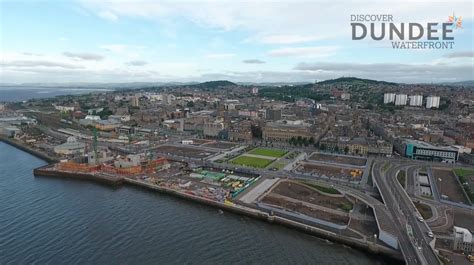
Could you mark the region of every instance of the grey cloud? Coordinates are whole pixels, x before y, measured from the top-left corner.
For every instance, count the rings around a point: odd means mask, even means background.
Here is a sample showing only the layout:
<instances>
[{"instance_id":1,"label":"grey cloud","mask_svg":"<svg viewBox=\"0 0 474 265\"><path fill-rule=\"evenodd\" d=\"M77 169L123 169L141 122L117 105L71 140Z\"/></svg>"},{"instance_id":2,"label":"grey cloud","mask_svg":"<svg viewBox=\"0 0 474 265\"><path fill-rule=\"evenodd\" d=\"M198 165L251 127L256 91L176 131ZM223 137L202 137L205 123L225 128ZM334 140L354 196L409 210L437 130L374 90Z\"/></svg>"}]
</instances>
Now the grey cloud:
<instances>
[{"instance_id":1,"label":"grey cloud","mask_svg":"<svg viewBox=\"0 0 474 265\"><path fill-rule=\"evenodd\" d=\"M89 53L78 53L68 52L64 52L63 55L69 57L77 59L86 60L90 60L99 61L105 58L101 55Z\"/></svg>"},{"instance_id":2,"label":"grey cloud","mask_svg":"<svg viewBox=\"0 0 474 265\"><path fill-rule=\"evenodd\" d=\"M130 61L126 63L126 65L131 66L142 66L148 64L148 62L139 60L133 60L135 61Z\"/></svg>"},{"instance_id":3,"label":"grey cloud","mask_svg":"<svg viewBox=\"0 0 474 265\"><path fill-rule=\"evenodd\" d=\"M461 58L465 57L469 58L470 57L474 57L474 52L472 51L466 51L462 52L455 52L447 54L443 57L452 58Z\"/></svg>"},{"instance_id":4,"label":"grey cloud","mask_svg":"<svg viewBox=\"0 0 474 265\"><path fill-rule=\"evenodd\" d=\"M264 64L267 62L257 59L245 59L247 60L243 60L242 62L248 64Z\"/></svg>"},{"instance_id":5,"label":"grey cloud","mask_svg":"<svg viewBox=\"0 0 474 265\"><path fill-rule=\"evenodd\" d=\"M35 61L19 60L17 61L4 62L0 63L0 65L1 65L5 67L51 67L57 67L67 69L80 69L84 67L76 65L71 64L54 62L50 61Z\"/></svg>"}]
</instances>

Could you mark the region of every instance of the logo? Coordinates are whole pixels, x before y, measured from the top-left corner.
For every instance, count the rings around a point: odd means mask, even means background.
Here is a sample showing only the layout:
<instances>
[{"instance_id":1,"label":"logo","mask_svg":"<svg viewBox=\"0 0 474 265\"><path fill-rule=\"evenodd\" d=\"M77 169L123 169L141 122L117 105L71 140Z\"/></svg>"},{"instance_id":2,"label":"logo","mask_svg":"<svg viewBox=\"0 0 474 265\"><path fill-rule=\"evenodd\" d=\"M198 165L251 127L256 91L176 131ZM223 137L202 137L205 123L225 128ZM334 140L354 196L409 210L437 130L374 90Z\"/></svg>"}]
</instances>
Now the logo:
<instances>
[{"instance_id":1,"label":"logo","mask_svg":"<svg viewBox=\"0 0 474 265\"><path fill-rule=\"evenodd\" d=\"M453 14L453 15L448 17L448 23L452 23L453 25L451 26L455 29L462 28L462 17L460 16L461 17L456 17L454 13Z\"/></svg>"},{"instance_id":2,"label":"logo","mask_svg":"<svg viewBox=\"0 0 474 265\"><path fill-rule=\"evenodd\" d=\"M366 39L370 39L374 41L381 41L385 40L390 42L393 49L453 49L455 43L454 39L454 30L462 27L462 16L456 16L453 12L453 16L448 16L448 22L429 22L425 23L413 22L404 22L396 23L393 15L389 14L358 14L350 15L350 23L352 31L352 40L357 41Z\"/></svg>"}]
</instances>

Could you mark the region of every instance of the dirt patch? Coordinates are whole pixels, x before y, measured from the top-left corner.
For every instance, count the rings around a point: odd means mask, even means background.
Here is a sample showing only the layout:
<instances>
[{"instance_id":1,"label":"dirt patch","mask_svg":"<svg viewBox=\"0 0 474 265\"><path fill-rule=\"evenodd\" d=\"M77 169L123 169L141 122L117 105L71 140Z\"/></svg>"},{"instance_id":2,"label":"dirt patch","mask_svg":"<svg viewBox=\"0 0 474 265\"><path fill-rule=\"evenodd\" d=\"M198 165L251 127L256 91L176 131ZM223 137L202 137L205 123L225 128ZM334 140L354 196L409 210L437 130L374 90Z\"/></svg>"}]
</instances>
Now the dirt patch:
<instances>
[{"instance_id":1,"label":"dirt patch","mask_svg":"<svg viewBox=\"0 0 474 265\"><path fill-rule=\"evenodd\" d=\"M270 195L265 196L262 202L271 205L286 209L289 211L300 213L305 215L311 217L341 225L345 225L349 222L349 217L333 214L320 210L315 209L304 205L300 203L291 202L280 198L271 197L271 193Z\"/></svg>"},{"instance_id":2,"label":"dirt patch","mask_svg":"<svg viewBox=\"0 0 474 265\"><path fill-rule=\"evenodd\" d=\"M344 197L334 197L326 196L321 194L315 190L304 185L292 182L284 181L278 184L271 192L277 194L284 196L305 202L307 202L328 208L333 209L339 209L347 212L348 210L352 209L352 203Z\"/></svg>"},{"instance_id":3,"label":"dirt patch","mask_svg":"<svg viewBox=\"0 0 474 265\"><path fill-rule=\"evenodd\" d=\"M433 169L433 173L436 180L436 184L441 195L443 199L455 202L469 205L469 203L464 195L463 189L459 184L454 174L451 170Z\"/></svg>"},{"instance_id":4,"label":"dirt patch","mask_svg":"<svg viewBox=\"0 0 474 265\"><path fill-rule=\"evenodd\" d=\"M176 147L178 146L160 146L156 148L156 152L166 153L174 155L195 158L205 158L216 153L217 152L207 150L203 150L198 148L194 148L185 146Z\"/></svg>"},{"instance_id":5,"label":"dirt patch","mask_svg":"<svg viewBox=\"0 0 474 265\"><path fill-rule=\"evenodd\" d=\"M432 217L433 215L432 211L430 206L427 205L422 203L414 202L414 204L421 215L425 220L426 220Z\"/></svg>"},{"instance_id":6,"label":"dirt patch","mask_svg":"<svg viewBox=\"0 0 474 265\"><path fill-rule=\"evenodd\" d=\"M344 164L351 165L359 166L363 166L366 164L367 160L368 159L355 157L345 156L331 155L316 153L315 153L312 155L307 159L311 160L328 162Z\"/></svg>"},{"instance_id":7,"label":"dirt patch","mask_svg":"<svg viewBox=\"0 0 474 265\"><path fill-rule=\"evenodd\" d=\"M330 176L340 178L350 178L356 180L362 179L361 178L361 173L356 176L352 177L350 172L356 169L336 167L337 166L319 165L307 163L303 163L295 170L302 172L319 174L320 175Z\"/></svg>"}]
</instances>

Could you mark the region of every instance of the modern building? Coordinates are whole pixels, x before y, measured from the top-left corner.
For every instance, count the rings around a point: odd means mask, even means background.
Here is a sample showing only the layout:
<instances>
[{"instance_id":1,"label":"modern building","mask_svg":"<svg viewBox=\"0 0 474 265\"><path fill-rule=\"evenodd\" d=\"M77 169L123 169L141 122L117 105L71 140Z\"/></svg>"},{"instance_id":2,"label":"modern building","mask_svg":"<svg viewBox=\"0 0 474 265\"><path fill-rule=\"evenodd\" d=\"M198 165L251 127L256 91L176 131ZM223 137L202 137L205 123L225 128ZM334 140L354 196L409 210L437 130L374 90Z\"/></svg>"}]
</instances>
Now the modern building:
<instances>
[{"instance_id":1,"label":"modern building","mask_svg":"<svg viewBox=\"0 0 474 265\"><path fill-rule=\"evenodd\" d=\"M419 95L410 95L409 98L409 105L412 106L422 106L423 96Z\"/></svg>"},{"instance_id":2,"label":"modern building","mask_svg":"<svg viewBox=\"0 0 474 265\"><path fill-rule=\"evenodd\" d=\"M395 97L395 105L398 106L403 106L407 104L407 95L405 94L397 94Z\"/></svg>"},{"instance_id":3,"label":"modern building","mask_svg":"<svg viewBox=\"0 0 474 265\"><path fill-rule=\"evenodd\" d=\"M473 238L472 234L468 229L454 226L454 244L453 248L454 250L458 250L464 252L465 254L469 254L473 253L473 244L474 246Z\"/></svg>"},{"instance_id":4,"label":"modern building","mask_svg":"<svg viewBox=\"0 0 474 265\"><path fill-rule=\"evenodd\" d=\"M395 102L395 93L385 93L384 96L384 104L393 103Z\"/></svg>"},{"instance_id":5,"label":"modern building","mask_svg":"<svg viewBox=\"0 0 474 265\"><path fill-rule=\"evenodd\" d=\"M428 96L426 100L426 108L430 109L431 108L439 108L440 101L440 97L436 96Z\"/></svg>"},{"instance_id":6,"label":"modern building","mask_svg":"<svg viewBox=\"0 0 474 265\"><path fill-rule=\"evenodd\" d=\"M401 147L398 151L402 151L405 156L412 159L423 160L427 160L438 161L448 163L455 163L458 159L459 154L457 150L451 147L447 146L439 146L433 145L429 143L421 141L408 139L401 140Z\"/></svg>"}]
</instances>

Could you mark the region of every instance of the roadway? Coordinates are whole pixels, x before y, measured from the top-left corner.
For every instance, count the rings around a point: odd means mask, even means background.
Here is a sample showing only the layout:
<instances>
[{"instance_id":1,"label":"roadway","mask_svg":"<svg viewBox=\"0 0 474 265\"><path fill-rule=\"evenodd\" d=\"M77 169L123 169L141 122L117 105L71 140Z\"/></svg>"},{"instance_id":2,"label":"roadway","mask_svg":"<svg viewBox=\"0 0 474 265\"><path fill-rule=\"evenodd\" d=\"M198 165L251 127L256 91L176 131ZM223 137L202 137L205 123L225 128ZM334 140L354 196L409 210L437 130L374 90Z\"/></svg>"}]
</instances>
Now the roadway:
<instances>
[{"instance_id":1,"label":"roadway","mask_svg":"<svg viewBox=\"0 0 474 265\"><path fill-rule=\"evenodd\" d=\"M410 264L438 264L440 263L433 249L429 244L432 239L428 236L429 228L425 222L421 222L417 219L419 215L417 210L413 204L410 198L398 181L396 177L400 170L405 170L413 166L413 164L403 163L399 164L394 162L384 173L383 166L387 161L379 161L374 168L373 176L375 177L377 186L383 198L385 204L390 211L401 231L400 244L401 248L406 260ZM413 237L409 236L405 228L407 224L412 227Z\"/></svg>"}]
</instances>

